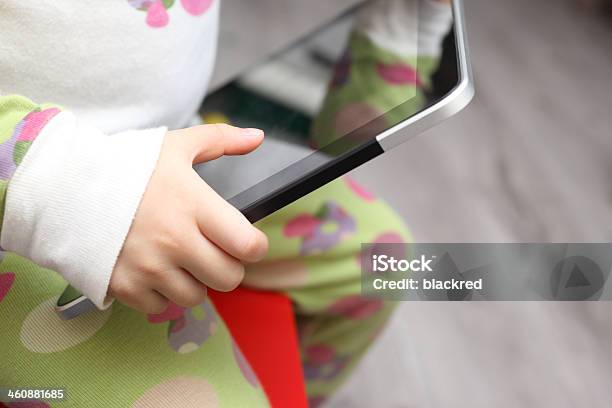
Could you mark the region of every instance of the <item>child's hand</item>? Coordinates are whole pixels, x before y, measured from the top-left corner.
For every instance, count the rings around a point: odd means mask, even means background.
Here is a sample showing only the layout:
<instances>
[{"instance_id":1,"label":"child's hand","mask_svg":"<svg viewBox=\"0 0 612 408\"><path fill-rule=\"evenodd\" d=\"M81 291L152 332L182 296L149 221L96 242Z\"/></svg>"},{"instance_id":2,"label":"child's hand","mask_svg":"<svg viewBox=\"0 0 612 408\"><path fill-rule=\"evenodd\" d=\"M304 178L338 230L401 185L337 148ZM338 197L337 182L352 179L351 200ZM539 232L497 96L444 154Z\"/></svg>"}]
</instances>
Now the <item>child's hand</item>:
<instances>
[{"instance_id":1,"label":"child's hand","mask_svg":"<svg viewBox=\"0 0 612 408\"><path fill-rule=\"evenodd\" d=\"M244 274L243 262L254 262L263 258L267 251L267 237L252 225L242 214L213 191L192 168L193 164L213 160L223 155L236 155L248 153L258 147L263 139L263 131L255 129L242 129L226 125L204 125L167 133L157 166L148 185L111 277L108 293L130 307L146 313L160 313L165 310L169 300L181 306L192 307L204 301L207 286L219 291L231 291L242 281Z\"/></svg>"}]
</instances>

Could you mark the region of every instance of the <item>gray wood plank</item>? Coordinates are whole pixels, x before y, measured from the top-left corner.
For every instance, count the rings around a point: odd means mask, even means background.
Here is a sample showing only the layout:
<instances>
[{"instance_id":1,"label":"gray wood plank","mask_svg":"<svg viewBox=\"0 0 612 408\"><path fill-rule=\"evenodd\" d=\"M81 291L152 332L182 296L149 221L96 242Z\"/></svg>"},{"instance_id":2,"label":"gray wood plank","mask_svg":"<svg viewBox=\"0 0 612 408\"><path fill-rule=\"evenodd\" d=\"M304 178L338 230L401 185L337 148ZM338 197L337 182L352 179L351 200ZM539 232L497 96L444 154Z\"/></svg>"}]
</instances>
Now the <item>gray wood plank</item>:
<instances>
[{"instance_id":1,"label":"gray wood plank","mask_svg":"<svg viewBox=\"0 0 612 408\"><path fill-rule=\"evenodd\" d=\"M394 151L356 170L354 175L393 204L411 226L418 242L612 241L612 21L580 8L571 0L465 0L477 83L477 96L471 106L461 114ZM606 407L612 399L612 306L607 303L529 303L403 303L380 341L372 349L354 375L327 406L334 407L518 407ZM264 54L277 49L349 5L352 1L234 0L223 3L219 61L214 83L221 83ZM392 179L388 174L402 174L400 187Z\"/></svg>"}]
</instances>

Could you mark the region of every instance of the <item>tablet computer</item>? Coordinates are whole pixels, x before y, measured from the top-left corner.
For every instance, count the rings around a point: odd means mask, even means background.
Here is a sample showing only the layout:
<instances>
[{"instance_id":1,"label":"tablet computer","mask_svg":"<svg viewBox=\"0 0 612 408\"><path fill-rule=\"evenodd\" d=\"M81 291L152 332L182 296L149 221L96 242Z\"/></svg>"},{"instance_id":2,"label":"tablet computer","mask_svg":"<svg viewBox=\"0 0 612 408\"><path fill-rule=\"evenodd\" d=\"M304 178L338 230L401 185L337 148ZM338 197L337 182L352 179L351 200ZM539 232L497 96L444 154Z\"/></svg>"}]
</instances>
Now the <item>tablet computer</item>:
<instances>
[{"instance_id":1,"label":"tablet computer","mask_svg":"<svg viewBox=\"0 0 612 408\"><path fill-rule=\"evenodd\" d=\"M203 121L209 123L226 122L237 126L262 128L266 133L265 141L257 150L245 156L228 156L194 167L201 177L251 221L255 222L386 151L391 149L458 112L468 104L474 93L461 0L361 0L334 20L251 68L231 82L215 90L206 97L200 111ZM56 309L62 318L71 319L96 306L72 287L68 287L58 301Z\"/></svg>"},{"instance_id":2,"label":"tablet computer","mask_svg":"<svg viewBox=\"0 0 612 408\"><path fill-rule=\"evenodd\" d=\"M234 80L209 94L200 109L204 123L226 122L236 126L262 128L266 134L263 144L255 151L244 156L228 156L196 166L196 172L253 223L453 115L468 104L474 93L461 0L370 0L359 2L334 20L249 69Z\"/></svg>"}]
</instances>

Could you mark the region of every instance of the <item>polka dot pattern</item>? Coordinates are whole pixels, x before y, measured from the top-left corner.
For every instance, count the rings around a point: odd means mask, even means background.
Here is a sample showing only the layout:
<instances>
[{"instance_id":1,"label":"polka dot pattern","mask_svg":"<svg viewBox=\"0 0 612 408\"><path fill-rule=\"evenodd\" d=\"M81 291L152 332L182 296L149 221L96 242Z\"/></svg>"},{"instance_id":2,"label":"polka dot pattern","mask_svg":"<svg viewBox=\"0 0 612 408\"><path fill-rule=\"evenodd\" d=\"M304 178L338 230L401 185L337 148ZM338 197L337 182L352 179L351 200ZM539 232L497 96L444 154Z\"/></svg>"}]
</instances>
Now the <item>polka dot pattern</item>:
<instances>
[{"instance_id":1,"label":"polka dot pattern","mask_svg":"<svg viewBox=\"0 0 612 408\"><path fill-rule=\"evenodd\" d=\"M359 197L365 201L371 202L376 200L375 196L360 185L352 178L346 175L343 179L349 188Z\"/></svg>"},{"instance_id":2,"label":"polka dot pattern","mask_svg":"<svg viewBox=\"0 0 612 408\"><path fill-rule=\"evenodd\" d=\"M132 408L149 408L156 407L171 408L175 407L186 408L215 408L219 407L219 398L217 393L213 386L205 378L180 376L161 383L151 388L145 392L132 404Z\"/></svg>"},{"instance_id":3,"label":"polka dot pattern","mask_svg":"<svg viewBox=\"0 0 612 408\"><path fill-rule=\"evenodd\" d=\"M396 231L388 231L380 234L372 241L372 245L362 251L357 255L356 260L364 272L366 270L371 273L373 273L371 261L373 254L384 254L395 257L397 260L405 257L407 249L406 245L402 245L404 242L404 237ZM383 245L385 244L401 244L399 245Z\"/></svg>"},{"instance_id":4,"label":"polka dot pattern","mask_svg":"<svg viewBox=\"0 0 612 408\"><path fill-rule=\"evenodd\" d=\"M385 64L379 63L376 68L379 75L386 83L393 85L412 85L419 86L421 85L421 81L416 70L412 66L405 64Z\"/></svg>"},{"instance_id":5,"label":"polka dot pattern","mask_svg":"<svg viewBox=\"0 0 612 408\"><path fill-rule=\"evenodd\" d=\"M8 273L0 273L0 301L1 303L10 290L14 282L15 278L15 274L10 272L6 272Z\"/></svg>"},{"instance_id":6,"label":"polka dot pattern","mask_svg":"<svg viewBox=\"0 0 612 408\"><path fill-rule=\"evenodd\" d=\"M333 379L341 373L348 363L348 357L339 355L334 348L328 345L320 344L310 346L306 349L303 364L304 374L306 379L312 381L328 381Z\"/></svg>"},{"instance_id":7,"label":"polka dot pattern","mask_svg":"<svg viewBox=\"0 0 612 408\"><path fill-rule=\"evenodd\" d=\"M378 299L368 299L358 295L346 297L338 300L328 308L328 312L333 315L343 316L352 319L357 320L364 319L371 316L377 312L382 308L383 304L382 300Z\"/></svg>"},{"instance_id":8,"label":"polka dot pattern","mask_svg":"<svg viewBox=\"0 0 612 408\"><path fill-rule=\"evenodd\" d=\"M213 2L213 0L180 0L185 10L190 14L196 16L203 14L209 9Z\"/></svg>"},{"instance_id":9,"label":"polka dot pattern","mask_svg":"<svg viewBox=\"0 0 612 408\"><path fill-rule=\"evenodd\" d=\"M171 347L177 352L182 354L191 353L199 348L212 336L216 333L218 326L218 321L217 316L210 302L206 301L200 305L190 309L185 309L183 315L170 323L168 333L168 341Z\"/></svg>"},{"instance_id":10,"label":"polka dot pattern","mask_svg":"<svg viewBox=\"0 0 612 408\"><path fill-rule=\"evenodd\" d=\"M170 16L168 10L175 4L175 0L128 0L129 5L138 10L147 12L145 20L147 25L153 28L161 28L167 26L170 20ZM189 14L193 16L199 16L205 14L213 4L214 0L179 0L184 10Z\"/></svg>"},{"instance_id":11,"label":"polka dot pattern","mask_svg":"<svg viewBox=\"0 0 612 408\"><path fill-rule=\"evenodd\" d=\"M284 235L288 237L297 237L301 236L302 240L300 253L303 255L308 255L322 252L331 248L337 245L345 239L351 236L356 230L356 224L354 218L349 215L345 210L332 200L324 203L315 216L308 214L301 214L289 220L284 229Z\"/></svg>"},{"instance_id":12,"label":"polka dot pattern","mask_svg":"<svg viewBox=\"0 0 612 408\"><path fill-rule=\"evenodd\" d=\"M256 375L248 362L242 353L240 349L236 343L232 339L232 347L234 356L237 364L246 380L255 388L259 387L259 382Z\"/></svg>"},{"instance_id":13,"label":"polka dot pattern","mask_svg":"<svg viewBox=\"0 0 612 408\"><path fill-rule=\"evenodd\" d=\"M158 0L148 7L147 11L146 20L147 25L154 28L159 28L163 27L167 25L169 21L169 16L167 11L164 5L161 0Z\"/></svg>"},{"instance_id":14,"label":"polka dot pattern","mask_svg":"<svg viewBox=\"0 0 612 408\"><path fill-rule=\"evenodd\" d=\"M35 353L51 353L65 350L87 341L101 329L107 321L111 314L111 308L104 311L94 310L70 320L62 320L55 311L55 307L58 297L53 297L36 306L28 315L21 326L20 339L24 347Z\"/></svg>"}]
</instances>

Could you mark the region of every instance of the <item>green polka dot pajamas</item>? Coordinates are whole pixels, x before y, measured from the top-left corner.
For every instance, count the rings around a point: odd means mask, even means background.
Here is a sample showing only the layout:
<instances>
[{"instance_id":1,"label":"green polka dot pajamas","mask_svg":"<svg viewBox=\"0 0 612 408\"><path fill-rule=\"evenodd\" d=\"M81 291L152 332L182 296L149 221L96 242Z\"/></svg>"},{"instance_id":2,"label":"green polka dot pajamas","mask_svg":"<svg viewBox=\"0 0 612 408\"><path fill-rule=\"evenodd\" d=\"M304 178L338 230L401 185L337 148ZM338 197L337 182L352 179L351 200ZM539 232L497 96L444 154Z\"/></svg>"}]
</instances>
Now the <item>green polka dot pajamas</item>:
<instances>
[{"instance_id":1,"label":"green polka dot pajamas","mask_svg":"<svg viewBox=\"0 0 612 408\"><path fill-rule=\"evenodd\" d=\"M58 0L51 6L13 0L3 0L0 18L0 158L0 387L66 388L67 398L62 401L0 402L9 408L42 407L262 407L270 405L259 381L210 300L190 309L172 305L162 314L148 316L105 298L113 265L155 165L165 130L183 127L196 112L213 69L219 0L112 0L103 6L91 1ZM247 267L244 284L252 288L282 292L291 299L295 312L306 389L310 407L319 406L344 382L385 325L395 305L361 297L360 254L362 242L408 242L411 238L401 218L385 203L349 177L342 177L256 223L269 239L270 251L265 260ZM336 65L323 106L312 126L312 145L323 145L357 127L354 117L371 120L411 97L415 105L403 104L403 109L418 109L437 58L393 54L363 32L353 32L343 59ZM69 283L95 302L97 309L71 320L61 320L53 307ZM183 67L203 75L185 78ZM52 101L57 104L39 104L31 101ZM196 46L205 51L188 54Z\"/></svg>"}]
</instances>

